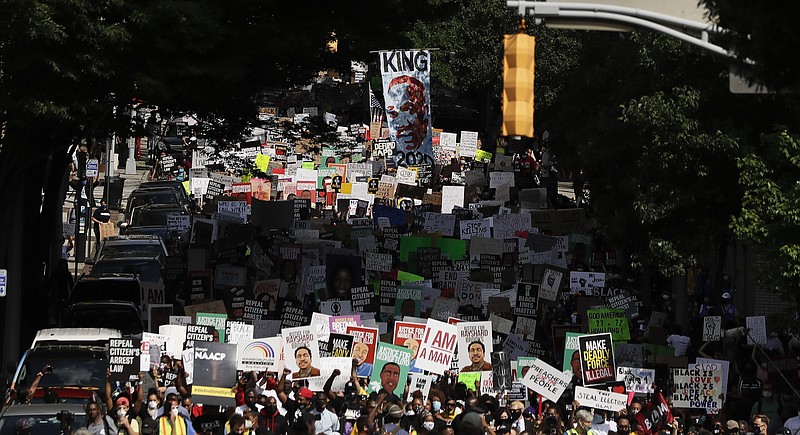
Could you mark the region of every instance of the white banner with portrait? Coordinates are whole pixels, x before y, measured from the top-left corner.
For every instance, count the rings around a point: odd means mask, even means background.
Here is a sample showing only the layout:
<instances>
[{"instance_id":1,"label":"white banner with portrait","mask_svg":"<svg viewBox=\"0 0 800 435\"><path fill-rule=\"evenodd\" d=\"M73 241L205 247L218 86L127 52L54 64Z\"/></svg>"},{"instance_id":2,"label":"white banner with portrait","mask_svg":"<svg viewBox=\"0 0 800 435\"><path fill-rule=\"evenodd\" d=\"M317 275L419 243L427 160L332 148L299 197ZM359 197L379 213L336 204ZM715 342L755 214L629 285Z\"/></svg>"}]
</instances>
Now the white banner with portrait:
<instances>
[{"instance_id":1,"label":"white banner with portrait","mask_svg":"<svg viewBox=\"0 0 800 435\"><path fill-rule=\"evenodd\" d=\"M378 52L384 93L387 121L391 138L395 144L394 158L398 166L415 166L435 163L432 146L432 136L430 92L430 52L426 50L394 50Z\"/></svg>"}]
</instances>

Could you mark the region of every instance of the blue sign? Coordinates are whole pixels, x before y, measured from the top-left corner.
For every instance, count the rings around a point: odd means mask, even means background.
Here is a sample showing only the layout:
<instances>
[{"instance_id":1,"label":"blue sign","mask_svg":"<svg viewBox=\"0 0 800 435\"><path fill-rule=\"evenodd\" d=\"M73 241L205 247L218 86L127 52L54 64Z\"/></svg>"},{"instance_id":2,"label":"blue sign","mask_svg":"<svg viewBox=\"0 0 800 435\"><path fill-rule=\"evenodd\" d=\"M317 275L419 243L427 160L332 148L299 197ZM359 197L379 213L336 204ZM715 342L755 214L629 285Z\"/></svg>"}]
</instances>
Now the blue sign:
<instances>
[{"instance_id":1,"label":"blue sign","mask_svg":"<svg viewBox=\"0 0 800 435\"><path fill-rule=\"evenodd\" d=\"M0 297L4 297L6 296L6 292L7 284L6 285L7 277L7 270L5 269L0 269Z\"/></svg>"}]
</instances>

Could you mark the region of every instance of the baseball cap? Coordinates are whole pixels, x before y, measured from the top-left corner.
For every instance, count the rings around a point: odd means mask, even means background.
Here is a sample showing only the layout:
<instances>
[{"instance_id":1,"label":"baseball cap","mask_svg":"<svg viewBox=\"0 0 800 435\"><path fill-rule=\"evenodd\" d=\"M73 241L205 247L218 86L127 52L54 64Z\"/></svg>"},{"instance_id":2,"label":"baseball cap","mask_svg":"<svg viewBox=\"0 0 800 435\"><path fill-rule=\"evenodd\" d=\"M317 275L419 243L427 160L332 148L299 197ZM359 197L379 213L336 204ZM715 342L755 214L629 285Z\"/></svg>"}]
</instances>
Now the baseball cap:
<instances>
[{"instance_id":1,"label":"baseball cap","mask_svg":"<svg viewBox=\"0 0 800 435\"><path fill-rule=\"evenodd\" d=\"M728 420L726 423L726 428L729 430L739 429L739 425L738 425L737 421L733 420Z\"/></svg>"},{"instance_id":2,"label":"baseball cap","mask_svg":"<svg viewBox=\"0 0 800 435\"><path fill-rule=\"evenodd\" d=\"M301 397L303 397L307 399L312 399L314 394L311 390L306 387L301 387L298 393Z\"/></svg>"},{"instance_id":3,"label":"baseball cap","mask_svg":"<svg viewBox=\"0 0 800 435\"><path fill-rule=\"evenodd\" d=\"M392 404L387 407L384 413L394 418L401 418L403 415L403 410L399 406L395 404Z\"/></svg>"},{"instance_id":4,"label":"baseball cap","mask_svg":"<svg viewBox=\"0 0 800 435\"><path fill-rule=\"evenodd\" d=\"M722 294L722 299L731 299L731 294L728 292L726 292Z\"/></svg>"}]
</instances>

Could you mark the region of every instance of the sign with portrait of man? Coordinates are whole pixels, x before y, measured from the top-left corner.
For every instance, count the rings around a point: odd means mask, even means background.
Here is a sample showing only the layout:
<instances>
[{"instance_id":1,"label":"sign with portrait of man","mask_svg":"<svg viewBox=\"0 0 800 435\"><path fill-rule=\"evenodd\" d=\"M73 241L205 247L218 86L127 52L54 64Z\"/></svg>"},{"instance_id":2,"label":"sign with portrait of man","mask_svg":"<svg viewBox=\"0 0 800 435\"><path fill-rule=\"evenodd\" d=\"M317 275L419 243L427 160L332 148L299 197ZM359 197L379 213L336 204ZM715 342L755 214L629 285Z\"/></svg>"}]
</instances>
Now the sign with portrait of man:
<instances>
[{"instance_id":1,"label":"sign with portrait of man","mask_svg":"<svg viewBox=\"0 0 800 435\"><path fill-rule=\"evenodd\" d=\"M384 92L387 120L390 136L395 144L394 157L398 166L412 166L435 163L432 144L432 131L430 93L430 52L426 50L391 50L378 53Z\"/></svg>"}]
</instances>

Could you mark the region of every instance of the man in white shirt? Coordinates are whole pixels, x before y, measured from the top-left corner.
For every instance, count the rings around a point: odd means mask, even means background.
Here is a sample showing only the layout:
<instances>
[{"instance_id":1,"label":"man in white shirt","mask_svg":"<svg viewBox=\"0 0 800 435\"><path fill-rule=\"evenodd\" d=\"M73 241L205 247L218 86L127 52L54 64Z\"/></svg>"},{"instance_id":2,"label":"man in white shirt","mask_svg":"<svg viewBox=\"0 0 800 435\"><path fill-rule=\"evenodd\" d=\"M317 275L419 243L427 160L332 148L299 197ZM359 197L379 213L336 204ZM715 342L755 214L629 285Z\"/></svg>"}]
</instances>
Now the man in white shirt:
<instances>
[{"instance_id":1,"label":"man in white shirt","mask_svg":"<svg viewBox=\"0 0 800 435\"><path fill-rule=\"evenodd\" d=\"M683 335L683 331L681 325L673 325L673 333L667 337L667 342L669 346L674 348L675 356L685 356L687 350L691 343L690 337Z\"/></svg>"}]
</instances>

